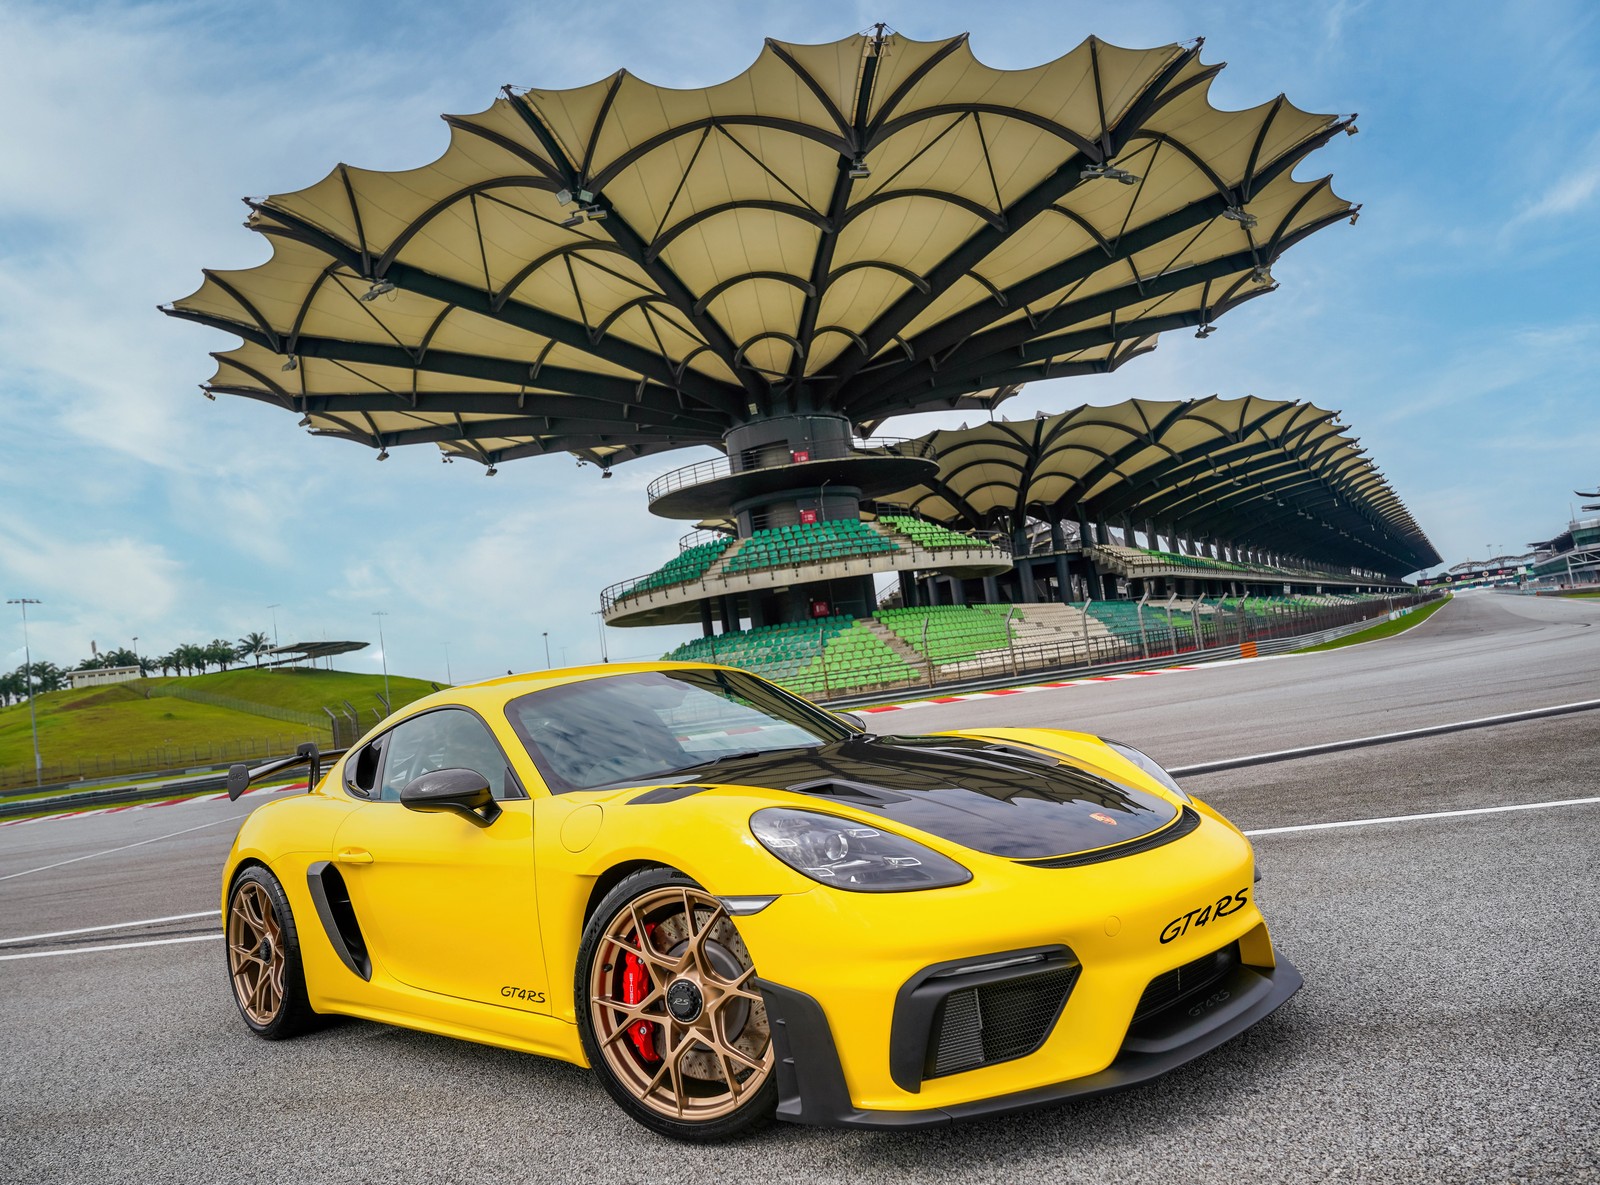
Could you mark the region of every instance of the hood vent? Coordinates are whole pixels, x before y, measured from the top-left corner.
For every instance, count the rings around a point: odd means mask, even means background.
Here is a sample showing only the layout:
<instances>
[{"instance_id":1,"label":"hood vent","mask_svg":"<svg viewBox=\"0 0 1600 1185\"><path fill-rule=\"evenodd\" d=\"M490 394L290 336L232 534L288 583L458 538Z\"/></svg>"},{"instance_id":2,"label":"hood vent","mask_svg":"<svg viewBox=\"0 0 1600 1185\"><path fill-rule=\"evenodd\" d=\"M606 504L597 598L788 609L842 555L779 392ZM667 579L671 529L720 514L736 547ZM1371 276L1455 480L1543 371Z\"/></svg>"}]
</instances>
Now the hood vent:
<instances>
[{"instance_id":1,"label":"hood vent","mask_svg":"<svg viewBox=\"0 0 1600 1185\"><path fill-rule=\"evenodd\" d=\"M907 801L907 796L882 787L860 782L834 778L826 778L789 785L785 788L791 791L816 797L822 797L870 808L889 805Z\"/></svg>"}]
</instances>

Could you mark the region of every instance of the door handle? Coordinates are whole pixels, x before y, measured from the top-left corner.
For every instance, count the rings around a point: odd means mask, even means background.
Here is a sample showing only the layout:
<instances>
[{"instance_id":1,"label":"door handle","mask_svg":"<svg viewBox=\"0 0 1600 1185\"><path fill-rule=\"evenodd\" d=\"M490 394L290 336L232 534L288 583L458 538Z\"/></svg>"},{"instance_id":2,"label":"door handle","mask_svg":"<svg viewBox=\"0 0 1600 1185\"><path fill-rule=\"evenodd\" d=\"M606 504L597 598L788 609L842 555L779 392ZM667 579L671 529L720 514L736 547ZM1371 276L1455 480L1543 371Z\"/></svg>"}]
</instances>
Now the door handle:
<instances>
[{"instance_id":1,"label":"door handle","mask_svg":"<svg viewBox=\"0 0 1600 1185\"><path fill-rule=\"evenodd\" d=\"M334 858L337 863L356 865L373 863L373 858L370 852L361 848L347 847L338 851Z\"/></svg>"}]
</instances>

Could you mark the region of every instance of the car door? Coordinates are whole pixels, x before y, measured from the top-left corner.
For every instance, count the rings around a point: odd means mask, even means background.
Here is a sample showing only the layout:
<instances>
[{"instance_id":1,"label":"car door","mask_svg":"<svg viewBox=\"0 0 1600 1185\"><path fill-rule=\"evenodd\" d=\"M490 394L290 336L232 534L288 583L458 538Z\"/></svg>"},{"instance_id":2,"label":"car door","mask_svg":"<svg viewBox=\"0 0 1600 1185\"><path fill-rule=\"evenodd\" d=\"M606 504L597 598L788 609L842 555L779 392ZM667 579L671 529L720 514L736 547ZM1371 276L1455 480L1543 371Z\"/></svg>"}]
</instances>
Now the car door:
<instances>
[{"instance_id":1,"label":"car door","mask_svg":"<svg viewBox=\"0 0 1600 1185\"><path fill-rule=\"evenodd\" d=\"M377 964L403 983L429 992L528 1011L548 1012L548 992L537 919L532 837L533 809L487 725L469 709L451 707L419 714L397 724L351 765L359 783L348 788L369 799L348 817L335 834L332 858L344 878L358 922ZM481 825L453 812L421 812L401 805L399 791L419 774L442 768L470 768L487 778L501 811L490 824Z\"/></svg>"}]
</instances>

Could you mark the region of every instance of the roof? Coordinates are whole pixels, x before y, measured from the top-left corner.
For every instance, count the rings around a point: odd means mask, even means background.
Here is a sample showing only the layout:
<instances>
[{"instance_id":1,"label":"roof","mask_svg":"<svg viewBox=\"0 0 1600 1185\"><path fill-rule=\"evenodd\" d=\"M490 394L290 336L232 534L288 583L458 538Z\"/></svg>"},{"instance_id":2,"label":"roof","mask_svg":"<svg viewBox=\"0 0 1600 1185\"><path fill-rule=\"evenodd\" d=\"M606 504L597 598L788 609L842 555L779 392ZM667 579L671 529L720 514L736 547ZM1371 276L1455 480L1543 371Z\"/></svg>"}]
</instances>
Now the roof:
<instances>
[{"instance_id":1,"label":"roof","mask_svg":"<svg viewBox=\"0 0 1600 1185\"><path fill-rule=\"evenodd\" d=\"M265 401L296 413L310 430L383 448L422 442L486 463L566 450L604 464L680 446L717 443L739 422L795 411L838 411L859 427L911 411L992 406L1025 380L1109 371L1152 348L1160 331L1199 327L1276 286L1269 268L1295 242L1357 211L1322 179L1297 181L1291 170L1355 118L1303 112L1281 95L1246 111L1219 111L1208 98L1221 64L1202 64L1199 43L1127 50L1094 38L1038 68L999 71L976 60L965 37L919 42L879 28L826 45L767 42L752 66L724 83L694 91L657 87L625 71L574 90L511 89L477 115L449 116L450 145L436 161L405 172L376 172L342 164L308 189L248 201L249 227L270 239L272 258L248 270L207 270L201 288L164 311L238 335L243 344L221 352L205 390Z\"/></svg>"},{"instance_id":2,"label":"roof","mask_svg":"<svg viewBox=\"0 0 1600 1185\"><path fill-rule=\"evenodd\" d=\"M315 642L287 644L266 649L263 654L283 656L282 662L315 660L365 649L371 643L355 641L321 641Z\"/></svg>"},{"instance_id":3,"label":"roof","mask_svg":"<svg viewBox=\"0 0 1600 1185\"><path fill-rule=\"evenodd\" d=\"M1339 413L1303 403L1251 398L1225 400L1215 397L1186 401L1131 400L1111 407L1084 406L1065 413L1017 422L995 421L969 429L935 431L919 439L935 449L941 464L937 479L886 497L935 520L969 528L1015 527L1029 518L1074 517L1081 507L1091 520L1156 522L1159 531L1175 524L1186 534L1231 540L1330 562L1402 574L1440 563L1440 557L1359 443L1337 419Z\"/></svg>"}]
</instances>

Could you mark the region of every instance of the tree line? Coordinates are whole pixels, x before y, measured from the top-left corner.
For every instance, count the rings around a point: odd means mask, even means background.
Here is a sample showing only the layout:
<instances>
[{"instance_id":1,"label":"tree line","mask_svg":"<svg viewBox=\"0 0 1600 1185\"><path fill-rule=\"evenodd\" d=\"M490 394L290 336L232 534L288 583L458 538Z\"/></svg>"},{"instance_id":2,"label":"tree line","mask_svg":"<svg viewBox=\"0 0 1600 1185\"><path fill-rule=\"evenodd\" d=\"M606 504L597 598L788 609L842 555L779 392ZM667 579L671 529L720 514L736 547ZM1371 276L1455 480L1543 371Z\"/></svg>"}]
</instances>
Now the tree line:
<instances>
[{"instance_id":1,"label":"tree line","mask_svg":"<svg viewBox=\"0 0 1600 1185\"><path fill-rule=\"evenodd\" d=\"M219 638L206 643L184 643L161 655L140 655L125 646L93 655L71 668L65 668L47 660L33 662L31 668L32 687L37 694L65 689L75 671L137 666L141 675L202 674L212 668L227 670L231 665L250 660L259 668L262 655L272 648L272 638L264 632L254 630L233 643ZM29 684L29 671L25 664L8 673L0 674L0 706L9 706L26 698Z\"/></svg>"}]
</instances>

